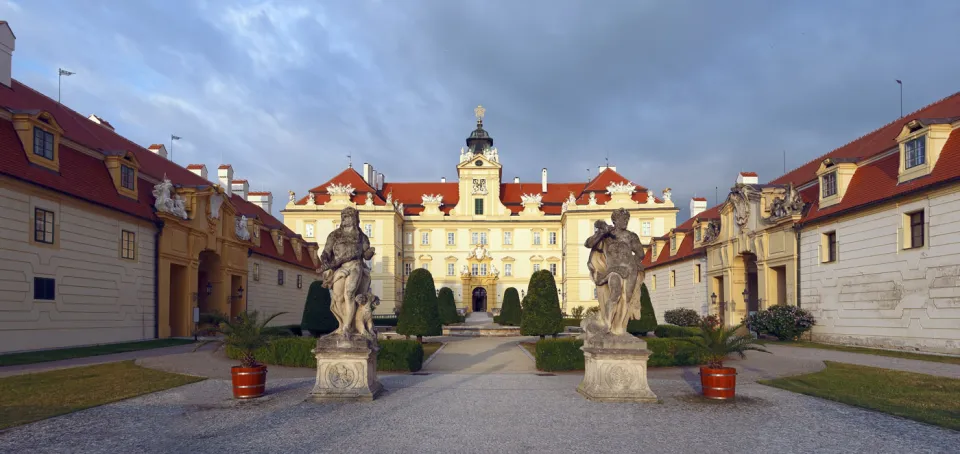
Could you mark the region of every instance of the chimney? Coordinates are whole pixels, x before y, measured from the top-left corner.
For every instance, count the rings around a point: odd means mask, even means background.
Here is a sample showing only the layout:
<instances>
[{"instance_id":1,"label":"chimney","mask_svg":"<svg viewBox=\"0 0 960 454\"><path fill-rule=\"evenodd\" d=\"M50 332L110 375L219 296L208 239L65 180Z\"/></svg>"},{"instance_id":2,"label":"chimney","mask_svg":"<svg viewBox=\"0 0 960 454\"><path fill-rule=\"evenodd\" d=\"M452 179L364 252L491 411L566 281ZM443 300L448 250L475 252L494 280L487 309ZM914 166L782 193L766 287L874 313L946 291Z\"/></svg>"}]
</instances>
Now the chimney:
<instances>
[{"instance_id":1,"label":"chimney","mask_svg":"<svg viewBox=\"0 0 960 454\"><path fill-rule=\"evenodd\" d=\"M153 144L148 147L149 151L162 157L166 159L168 157L168 153L164 145L160 144Z\"/></svg>"},{"instance_id":2,"label":"chimney","mask_svg":"<svg viewBox=\"0 0 960 454\"><path fill-rule=\"evenodd\" d=\"M272 215L271 211L272 209L272 192L249 192L247 199L250 202L258 206L266 212Z\"/></svg>"},{"instance_id":3,"label":"chimney","mask_svg":"<svg viewBox=\"0 0 960 454\"><path fill-rule=\"evenodd\" d=\"M693 197L690 203L690 216L692 219L707 209L707 198Z\"/></svg>"},{"instance_id":4,"label":"chimney","mask_svg":"<svg viewBox=\"0 0 960 454\"><path fill-rule=\"evenodd\" d=\"M602 173L604 170L609 169L613 171L616 171L616 167L614 166L598 166L598 174Z\"/></svg>"},{"instance_id":5,"label":"chimney","mask_svg":"<svg viewBox=\"0 0 960 454\"><path fill-rule=\"evenodd\" d=\"M520 178L518 177L514 177L514 184L519 184L520 182Z\"/></svg>"},{"instance_id":6,"label":"chimney","mask_svg":"<svg viewBox=\"0 0 960 454\"><path fill-rule=\"evenodd\" d=\"M385 177L383 173L377 173L377 179L376 183L375 188L377 191L381 191L385 182Z\"/></svg>"},{"instance_id":7,"label":"chimney","mask_svg":"<svg viewBox=\"0 0 960 454\"><path fill-rule=\"evenodd\" d=\"M370 185L373 186L375 183L373 176L373 170L370 164L365 162L362 167L362 176L365 182Z\"/></svg>"},{"instance_id":8,"label":"chimney","mask_svg":"<svg viewBox=\"0 0 960 454\"><path fill-rule=\"evenodd\" d=\"M758 174L754 172L739 172L737 179L737 184L758 184Z\"/></svg>"},{"instance_id":9,"label":"chimney","mask_svg":"<svg viewBox=\"0 0 960 454\"><path fill-rule=\"evenodd\" d=\"M205 164L189 164L186 168L191 172L206 180L208 179L208 175L207 170ZM162 156L166 157L166 152L164 148ZM161 144L160 147L164 147ZM155 151L152 149L151 147L151 151Z\"/></svg>"},{"instance_id":10,"label":"chimney","mask_svg":"<svg viewBox=\"0 0 960 454\"><path fill-rule=\"evenodd\" d=\"M12 55L15 49L15 37L9 25L6 21L0 21L0 84L8 87L12 87Z\"/></svg>"},{"instance_id":11,"label":"chimney","mask_svg":"<svg viewBox=\"0 0 960 454\"><path fill-rule=\"evenodd\" d=\"M247 200L249 191L249 184L247 180L239 179L231 181L231 191L239 196L245 200Z\"/></svg>"},{"instance_id":12,"label":"chimney","mask_svg":"<svg viewBox=\"0 0 960 454\"><path fill-rule=\"evenodd\" d=\"M108 122L102 118L94 114L92 114L87 118L97 124L110 130L113 131L115 130L113 126Z\"/></svg>"},{"instance_id":13,"label":"chimney","mask_svg":"<svg viewBox=\"0 0 960 454\"><path fill-rule=\"evenodd\" d=\"M547 168L543 168L542 171L542 185L541 192L546 194L547 190Z\"/></svg>"},{"instance_id":14,"label":"chimney","mask_svg":"<svg viewBox=\"0 0 960 454\"><path fill-rule=\"evenodd\" d=\"M227 197L229 198L232 193L232 189L231 185L233 178L233 170L231 165L227 164L223 164L218 167L218 176L219 182L221 186L224 190Z\"/></svg>"},{"instance_id":15,"label":"chimney","mask_svg":"<svg viewBox=\"0 0 960 454\"><path fill-rule=\"evenodd\" d=\"M441 177L441 183L446 183L446 179L445 177Z\"/></svg>"}]
</instances>

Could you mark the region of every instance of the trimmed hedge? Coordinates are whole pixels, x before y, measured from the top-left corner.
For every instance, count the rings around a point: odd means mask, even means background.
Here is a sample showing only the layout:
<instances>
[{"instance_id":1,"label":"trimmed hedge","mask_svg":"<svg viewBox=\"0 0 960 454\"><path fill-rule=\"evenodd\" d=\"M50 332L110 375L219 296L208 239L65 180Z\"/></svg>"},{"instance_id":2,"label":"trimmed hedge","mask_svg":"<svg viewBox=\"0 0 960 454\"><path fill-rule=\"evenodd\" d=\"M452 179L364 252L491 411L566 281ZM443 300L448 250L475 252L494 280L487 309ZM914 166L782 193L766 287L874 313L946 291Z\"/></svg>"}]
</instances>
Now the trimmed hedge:
<instances>
[{"instance_id":1,"label":"trimmed hedge","mask_svg":"<svg viewBox=\"0 0 960 454\"><path fill-rule=\"evenodd\" d=\"M438 297L438 311L441 322L441 324L446 325L458 323L460 319L456 306L454 295L451 289L447 287L444 287L439 290Z\"/></svg>"},{"instance_id":2,"label":"trimmed hedge","mask_svg":"<svg viewBox=\"0 0 960 454\"><path fill-rule=\"evenodd\" d=\"M638 320L629 320L626 330L629 334L645 336L656 328L658 324L647 287L642 283L640 288L641 294L641 318Z\"/></svg>"},{"instance_id":3,"label":"trimmed hedge","mask_svg":"<svg viewBox=\"0 0 960 454\"><path fill-rule=\"evenodd\" d=\"M693 327L685 327L673 325L658 325L654 331L654 334L659 338L667 338L690 337L694 336L700 333L700 329Z\"/></svg>"},{"instance_id":4,"label":"trimmed hedge","mask_svg":"<svg viewBox=\"0 0 960 454\"><path fill-rule=\"evenodd\" d=\"M396 330L398 334L416 336L418 341L422 341L422 336L437 336L442 334L442 328L438 305L437 292L432 275L427 269L417 268L409 275L406 285L403 302Z\"/></svg>"},{"instance_id":5,"label":"trimmed hedge","mask_svg":"<svg viewBox=\"0 0 960 454\"><path fill-rule=\"evenodd\" d=\"M579 349L584 345L582 340L570 338L563 338L559 339L547 339L539 340L536 344L536 352L535 357L537 370L552 371L583 370L585 366L585 361L583 351Z\"/></svg>"},{"instance_id":6,"label":"trimmed hedge","mask_svg":"<svg viewBox=\"0 0 960 454\"><path fill-rule=\"evenodd\" d=\"M316 358L311 351L316 345L316 340L312 338L294 337L272 339L268 345L255 351L255 356L259 362L264 364L291 367L301 367L316 368ZM422 367L424 353L422 345L414 340L385 340L379 340L378 365L378 371L405 371L416 372ZM226 352L229 359L240 359L240 353L234 349L227 347Z\"/></svg>"},{"instance_id":7,"label":"trimmed hedge","mask_svg":"<svg viewBox=\"0 0 960 454\"><path fill-rule=\"evenodd\" d=\"M501 312L500 314L501 324L511 326L520 326L522 319L522 310L518 291L513 287L508 287L504 293L504 299Z\"/></svg>"},{"instance_id":8,"label":"trimmed hedge","mask_svg":"<svg viewBox=\"0 0 960 454\"><path fill-rule=\"evenodd\" d=\"M664 312L664 319L666 323L684 327L692 327L699 326L701 322L701 318L698 312L692 309L683 308L669 310Z\"/></svg>"},{"instance_id":9,"label":"trimmed hedge","mask_svg":"<svg viewBox=\"0 0 960 454\"><path fill-rule=\"evenodd\" d=\"M329 289L323 287L322 281L313 281L309 288L301 321L301 326L303 330L307 330L314 336L319 336L333 332L338 328L339 323L331 310L331 295Z\"/></svg>"},{"instance_id":10,"label":"trimmed hedge","mask_svg":"<svg viewBox=\"0 0 960 454\"><path fill-rule=\"evenodd\" d=\"M415 340L401 340L379 340L380 349L378 356L378 371L406 371L415 372L420 370L422 366L424 358L424 352L422 344Z\"/></svg>"},{"instance_id":11,"label":"trimmed hedge","mask_svg":"<svg viewBox=\"0 0 960 454\"><path fill-rule=\"evenodd\" d=\"M560 371L583 370L585 366L583 351L579 349L583 344L583 340L568 338L550 339L539 340L536 345L536 366L538 370L547 371ZM646 339L647 349L651 351L651 355L648 360L648 367L670 367L696 365L704 363L699 358L690 344L672 339L664 339L653 338Z\"/></svg>"},{"instance_id":12,"label":"trimmed hedge","mask_svg":"<svg viewBox=\"0 0 960 454\"><path fill-rule=\"evenodd\" d=\"M555 335L563 331L565 327L562 322L562 318L557 288L553 274L547 270L541 270L534 273L531 277L527 294L522 309L521 334L525 336L539 336L543 339L545 335Z\"/></svg>"},{"instance_id":13,"label":"trimmed hedge","mask_svg":"<svg viewBox=\"0 0 960 454\"><path fill-rule=\"evenodd\" d=\"M396 327L398 322L398 317L385 317L383 318L373 318L373 322L375 326L389 326Z\"/></svg>"},{"instance_id":14,"label":"trimmed hedge","mask_svg":"<svg viewBox=\"0 0 960 454\"><path fill-rule=\"evenodd\" d=\"M572 326L579 327L582 321L582 319L572 318L564 318L563 321L564 326Z\"/></svg>"},{"instance_id":15,"label":"trimmed hedge","mask_svg":"<svg viewBox=\"0 0 960 454\"><path fill-rule=\"evenodd\" d=\"M280 325L282 326L278 326L278 328L289 330L294 336L302 336L302 330L301 325Z\"/></svg>"}]
</instances>

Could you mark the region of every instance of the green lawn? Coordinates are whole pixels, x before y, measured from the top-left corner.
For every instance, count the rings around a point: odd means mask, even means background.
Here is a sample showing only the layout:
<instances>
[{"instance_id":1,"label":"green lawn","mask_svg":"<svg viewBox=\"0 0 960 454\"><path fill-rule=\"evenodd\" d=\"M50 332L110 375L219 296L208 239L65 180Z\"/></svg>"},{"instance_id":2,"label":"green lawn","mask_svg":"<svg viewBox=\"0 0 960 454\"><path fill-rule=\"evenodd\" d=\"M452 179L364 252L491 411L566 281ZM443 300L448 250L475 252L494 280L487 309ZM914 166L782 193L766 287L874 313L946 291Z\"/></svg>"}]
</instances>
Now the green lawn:
<instances>
[{"instance_id":1,"label":"green lawn","mask_svg":"<svg viewBox=\"0 0 960 454\"><path fill-rule=\"evenodd\" d=\"M192 339L158 339L152 340L71 348L30 352L16 353L0 355L0 366L8 366L38 363L84 357L96 356L117 353L136 351L182 345L195 343Z\"/></svg>"},{"instance_id":2,"label":"green lawn","mask_svg":"<svg viewBox=\"0 0 960 454\"><path fill-rule=\"evenodd\" d=\"M793 347L812 348L847 352L868 354L906 359L936 362L954 364L960 365L960 357L941 355L916 353L903 351L885 350L871 348L847 346L828 344L806 341L781 342L779 341L761 341L762 344L771 345L780 345Z\"/></svg>"},{"instance_id":3,"label":"green lawn","mask_svg":"<svg viewBox=\"0 0 960 454\"><path fill-rule=\"evenodd\" d=\"M536 357L536 343L534 342L521 342L520 345L528 351L532 356Z\"/></svg>"},{"instance_id":4,"label":"green lawn","mask_svg":"<svg viewBox=\"0 0 960 454\"><path fill-rule=\"evenodd\" d=\"M948 378L826 361L826 369L815 373L769 380L760 380L759 383L799 393L836 401L846 404L878 411L960 431L960 379Z\"/></svg>"},{"instance_id":5,"label":"green lawn","mask_svg":"<svg viewBox=\"0 0 960 454\"><path fill-rule=\"evenodd\" d=\"M72 368L0 378L0 430L72 412L204 380L204 378L176 374L139 367L132 361L119 362Z\"/></svg>"}]
</instances>

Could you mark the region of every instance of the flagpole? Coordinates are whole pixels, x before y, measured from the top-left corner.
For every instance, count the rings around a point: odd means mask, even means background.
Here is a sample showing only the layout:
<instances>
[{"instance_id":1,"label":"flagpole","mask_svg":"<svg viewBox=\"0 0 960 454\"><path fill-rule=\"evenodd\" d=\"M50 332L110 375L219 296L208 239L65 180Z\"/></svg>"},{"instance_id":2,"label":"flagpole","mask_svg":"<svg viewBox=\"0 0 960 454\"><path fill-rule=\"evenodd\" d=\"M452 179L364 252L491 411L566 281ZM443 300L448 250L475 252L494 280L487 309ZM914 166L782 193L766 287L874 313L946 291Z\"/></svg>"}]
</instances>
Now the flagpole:
<instances>
[{"instance_id":1,"label":"flagpole","mask_svg":"<svg viewBox=\"0 0 960 454\"><path fill-rule=\"evenodd\" d=\"M898 83L900 90L900 118L904 117L903 116L903 85L902 81L898 79L898 80L895 81Z\"/></svg>"}]
</instances>

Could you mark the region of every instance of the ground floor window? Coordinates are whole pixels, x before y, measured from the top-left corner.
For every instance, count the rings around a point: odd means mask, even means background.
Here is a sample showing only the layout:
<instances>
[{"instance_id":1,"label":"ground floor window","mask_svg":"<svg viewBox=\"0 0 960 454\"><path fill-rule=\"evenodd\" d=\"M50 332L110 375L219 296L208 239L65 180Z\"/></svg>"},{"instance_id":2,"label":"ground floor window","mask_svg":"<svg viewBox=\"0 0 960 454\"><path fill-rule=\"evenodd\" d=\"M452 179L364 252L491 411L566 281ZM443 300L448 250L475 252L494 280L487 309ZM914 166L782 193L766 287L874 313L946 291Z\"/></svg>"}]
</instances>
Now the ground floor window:
<instances>
[{"instance_id":1,"label":"ground floor window","mask_svg":"<svg viewBox=\"0 0 960 454\"><path fill-rule=\"evenodd\" d=\"M55 300L55 278L50 278L34 277L34 300Z\"/></svg>"}]
</instances>

